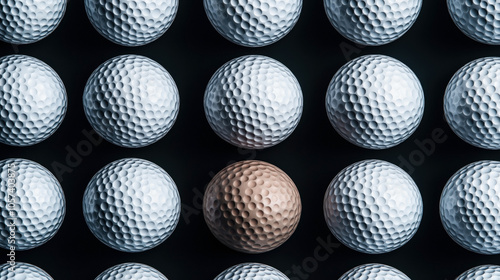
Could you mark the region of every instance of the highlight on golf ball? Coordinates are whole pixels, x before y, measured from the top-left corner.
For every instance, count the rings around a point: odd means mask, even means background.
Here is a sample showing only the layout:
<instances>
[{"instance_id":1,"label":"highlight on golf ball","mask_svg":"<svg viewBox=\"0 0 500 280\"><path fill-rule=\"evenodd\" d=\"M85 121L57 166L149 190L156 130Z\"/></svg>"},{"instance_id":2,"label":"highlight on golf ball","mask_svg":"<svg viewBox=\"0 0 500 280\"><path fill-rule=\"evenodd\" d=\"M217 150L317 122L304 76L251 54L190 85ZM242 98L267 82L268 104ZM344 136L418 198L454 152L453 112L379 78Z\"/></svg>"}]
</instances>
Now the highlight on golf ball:
<instances>
[{"instance_id":1,"label":"highlight on golf ball","mask_svg":"<svg viewBox=\"0 0 500 280\"><path fill-rule=\"evenodd\" d=\"M116 145L129 148L138 148L152 144L164 137L173 126L178 115L180 103L178 89L171 75L158 63L146 57L137 55L121 55L108 60L99 66L92 74L88 80L83 95L83 103L86 116L94 130L106 140Z\"/></svg>"},{"instance_id":2,"label":"highlight on golf ball","mask_svg":"<svg viewBox=\"0 0 500 280\"><path fill-rule=\"evenodd\" d=\"M12 246L19 251L29 250L45 244L57 233L63 222L66 210L66 204L63 191L59 183L52 173L38 163L24 159L13 158L0 161L0 194L2 210L0 214L0 247L4 249L10 250ZM14 223L14 228L10 225Z\"/></svg>"},{"instance_id":3,"label":"highlight on golf ball","mask_svg":"<svg viewBox=\"0 0 500 280\"><path fill-rule=\"evenodd\" d=\"M178 11L179 0L84 0L85 8L88 18L95 29L105 38L115 43L123 46L134 47L148 44L160 38L169 28L172 24Z\"/></svg>"},{"instance_id":4,"label":"highlight on golf ball","mask_svg":"<svg viewBox=\"0 0 500 280\"><path fill-rule=\"evenodd\" d=\"M214 28L225 38L233 43L247 47L260 47L269 45L276 42L288 34L298 21L302 8L302 0L258 0L236 1L204 0L204 7L209 20Z\"/></svg>"},{"instance_id":5,"label":"highlight on golf ball","mask_svg":"<svg viewBox=\"0 0 500 280\"><path fill-rule=\"evenodd\" d=\"M500 279L500 266L496 265L482 265L470 269L463 273L455 279L458 280L487 280Z\"/></svg>"},{"instance_id":6,"label":"highlight on golf ball","mask_svg":"<svg viewBox=\"0 0 500 280\"><path fill-rule=\"evenodd\" d=\"M63 121L67 108L67 96L63 82L52 68L38 59L24 55L9 55L0 58L0 85L4 85L0 89L0 143L15 146L29 146L42 142L54 133Z\"/></svg>"},{"instance_id":7,"label":"highlight on golf ball","mask_svg":"<svg viewBox=\"0 0 500 280\"><path fill-rule=\"evenodd\" d=\"M154 268L150 266L144 264L138 263L123 263L114 266L106 270L96 277L95 280L114 280L133 279L158 280L169 280L163 274Z\"/></svg>"},{"instance_id":8,"label":"highlight on golf ball","mask_svg":"<svg viewBox=\"0 0 500 280\"><path fill-rule=\"evenodd\" d=\"M448 181L442 193L440 201L440 214L442 223L449 236L458 244L464 248L473 252L487 255L500 254L500 187L500 162L496 161L485 160L472 163L462 168L453 175Z\"/></svg>"},{"instance_id":9,"label":"highlight on golf ball","mask_svg":"<svg viewBox=\"0 0 500 280\"><path fill-rule=\"evenodd\" d=\"M227 269L217 276L214 280L254 280L258 279L275 280L290 280L287 276L277 269L265 264L257 263L240 263L242 264L235 265Z\"/></svg>"},{"instance_id":10,"label":"highlight on golf ball","mask_svg":"<svg viewBox=\"0 0 500 280\"><path fill-rule=\"evenodd\" d=\"M384 149L396 146L406 140L414 133L423 117L424 107L424 93L419 80L412 70L401 62L391 57L380 55L367 55L355 59L342 66L334 76L329 85L326 97L326 111L331 124L342 137L351 143L367 149Z\"/></svg>"},{"instance_id":11,"label":"highlight on golf ball","mask_svg":"<svg viewBox=\"0 0 500 280\"><path fill-rule=\"evenodd\" d=\"M235 163L228 166L219 172L208 185L204 195L203 204L203 211L205 220L210 230L219 241L230 248L245 253L263 253L277 248L290 238L298 225L301 213L301 202L299 193L291 178L279 168L266 162L254 160L248 160Z\"/></svg>"},{"instance_id":12,"label":"highlight on golf ball","mask_svg":"<svg viewBox=\"0 0 500 280\"><path fill-rule=\"evenodd\" d=\"M422 0L401 0L399 1L389 0L324 0L324 6L330 22L339 33L346 38L360 45L377 46L387 44L396 40L403 36L412 26L416 21L422 6Z\"/></svg>"},{"instance_id":13,"label":"highlight on golf ball","mask_svg":"<svg viewBox=\"0 0 500 280\"><path fill-rule=\"evenodd\" d=\"M302 92L299 82L290 70L281 63L269 57L257 55L249 55L233 59L218 69L209 82L204 95L204 106L206 117L210 125L217 135L226 141L238 147L250 149L262 149L276 145L290 136L297 126L301 118L303 107L303 99Z\"/></svg>"},{"instance_id":14,"label":"highlight on golf ball","mask_svg":"<svg viewBox=\"0 0 500 280\"><path fill-rule=\"evenodd\" d=\"M423 203L418 187L410 176L403 170L394 164L379 160L364 160L350 165L337 174L328 186L324 199L324 213L327 225L335 237L347 247L360 252L370 254L378 254L390 252L403 246L412 238L418 229L423 215Z\"/></svg>"},{"instance_id":15,"label":"highlight on golf ball","mask_svg":"<svg viewBox=\"0 0 500 280\"><path fill-rule=\"evenodd\" d=\"M15 267L13 272L9 263L5 263L0 266L0 280L16 280L20 279L25 280L53 280L53 278L46 272L40 268L34 265L22 262L15 262Z\"/></svg>"},{"instance_id":16,"label":"highlight on golf ball","mask_svg":"<svg viewBox=\"0 0 500 280\"><path fill-rule=\"evenodd\" d=\"M447 0L448 10L455 24L465 35L478 42L493 45L500 45L500 8L496 1L488 0L477 0L473 1L463 0Z\"/></svg>"},{"instance_id":17,"label":"highlight on golf ball","mask_svg":"<svg viewBox=\"0 0 500 280\"><path fill-rule=\"evenodd\" d=\"M387 265L374 263L370 263L372 264L367 264L358 266L348 271L339 278L339 280L361 280L359 279L368 280L410 280L410 278L402 272L397 269Z\"/></svg>"},{"instance_id":18,"label":"highlight on golf ball","mask_svg":"<svg viewBox=\"0 0 500 280\"><path fill-rule=\"evenodd\" d=\"M500 58L496 57L488 57L475 60L468 63L456 72L448 84L444 98L444 106L445 116L447 121L454 133L467 143L480 148L495 150L500 149L500 94L498 90L500 87Z\"/></svg>"},{"instance_id":19,"label":"highlight on golf ball","mask_svg":"<svg viewBox=\"0 0 500 280\"><path fill-rule=\"evenodd\" d=\"M83 201L83 212L87 225L96 238L106 245L114 249L125 252L142 252L157 246L167 239L173 232L180 218L180 197L176 185L167 172L157 165L146 160L133 158L127 158L112 162L97 172L89 183L85 191Z\"/></svg>"},{"instance_id":20,"label":"highlight on golf ball","mask_svg":"<svg viewBox=\"0 0 500 280\"><path fill-rule=\"evenodd\" d=\"M17 0L10 0L8 1L2 1L0 12L0 40L7 43L17 45L34 43L43 39L52 33L59 25L65 13L67 0L39 0L35 1Z\"/></svg>"}]
</instances>

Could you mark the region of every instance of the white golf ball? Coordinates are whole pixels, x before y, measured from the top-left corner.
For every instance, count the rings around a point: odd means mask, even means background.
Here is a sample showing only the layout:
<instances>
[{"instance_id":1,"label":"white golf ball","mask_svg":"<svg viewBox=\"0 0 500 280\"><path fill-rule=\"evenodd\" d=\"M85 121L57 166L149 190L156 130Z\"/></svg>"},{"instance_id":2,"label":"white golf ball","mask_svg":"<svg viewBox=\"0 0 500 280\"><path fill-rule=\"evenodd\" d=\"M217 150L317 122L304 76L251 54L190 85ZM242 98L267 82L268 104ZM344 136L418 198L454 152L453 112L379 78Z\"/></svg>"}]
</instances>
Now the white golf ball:
<instances>
[{"instance_id":1,"label":"white golf ball","mask_svg":"<svg viewBox=\"0 0 500 280\"><path fill-rule=\"evenodd\" d=\"M121 263L123 264L116 265L106 270L96 277L95 280L168 280L163 274L154 268L144 264L136 263Z\"/></svg>"},{"instance_id":2,"label":"white golf ball","mask_svg":"<svg viewBox=\"0 0 500 280\"><path fill-rule=\"evenodd\" d=\"M243 263L241 264L235 265L227 269L217 276L214 280L255 280L259 279L272 280L289 280L289 278L280 271L270 266L258 263Z\"/></svg>"},{"instance_id":3,"label":"white golf ball","mask_svg":"<svg viewBox=\"0 0 500 280\"><path fill-rule=\"evenodd\" d=\"M496 265L481 265L483 266L478 266L470 269L463 273L454 280L493 280L500 279L500 266Z\"/></svg>"},{"instance_id":4,"label":"white golf ball","mask_svg":"<svg viewBox=\"0 0 500 280\"><path fill-rule=\"evenodd\" d=\"M16 262L13 272L9 263L0 265L0 280L54 280L50 275L40 268L34 265L26 263L20 262Z\"/></svg>"},{"instance_id":5,"label":"white golf ball","mask_svg":"<svg viewBox=\"0 0 500 280\"><path fill-rule=\"evenodd\" d=\"M358 266L350 270L341 276L338 280L400 280L410 280L410 278L406 275L400 271L390 266L382 264L367 264Z\"/></svg>"}]
</instances>

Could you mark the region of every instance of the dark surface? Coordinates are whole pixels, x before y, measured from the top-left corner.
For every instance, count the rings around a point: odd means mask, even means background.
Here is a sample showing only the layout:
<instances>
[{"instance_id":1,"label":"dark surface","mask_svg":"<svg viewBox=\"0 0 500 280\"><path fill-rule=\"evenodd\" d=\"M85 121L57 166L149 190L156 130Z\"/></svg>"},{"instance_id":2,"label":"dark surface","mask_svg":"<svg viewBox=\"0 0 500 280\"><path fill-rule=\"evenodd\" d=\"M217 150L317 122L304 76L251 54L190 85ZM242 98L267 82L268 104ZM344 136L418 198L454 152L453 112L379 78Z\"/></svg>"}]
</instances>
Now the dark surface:
<instances>
[{"instance_id":1,"label":"dark surface","mask_svg":"<svg viewBox=\"0 0 500 280\"><path fill-rule=\"evenodd\" d=\"M453 279L465 270L480 264L500 264L499 256L483 256L466 251L452 241L441 226L438 209L440 194L448 178L461 167L476 160L500 158L500 153L474 148L456 137L443 119L442 100L447 83L454 73L467 62L480 57L499 55L499 47L483 45L468 38L455 27L447 12L446 1L425 1L418 20L404 37L386 46L359 48L339 35L329 23L320 0L305 0L300 20L288 36L273 45L254 49L237 46L224 39L213 29L205 15L201 1L181 1L176 20L164 36L149 45L135 48L121 47L106 40L94 30L86 17L82 1L70 1L66 15L58 29L50 36L35 44L16 47L0 43L0 55L17 53L31 55L44 61L57 71L68 89L69 107L65 121L56 133L46 141L32 147L18 148L0 145L0 158L19 157L37 161L55 173L54 162L67 166L68 149L75 149L86 144L82 130L90 128L83 111L81 98L86 81L94 69L104 61L117 55L131 53L145 55L159 62L172 74L179 88L181 99L180 114L172 130L159 143L140 149L126 149L104 142L97 145L61 178L67 201L67 214L59 233L44 246L17 254L17 260L40 266L56 279L92 279L110 266L124 262L141 262L155 267L171 279L212 279L223 270L237 263L251 261L266 263L288 273L291 279L335 279L354 266L372 262L384 263L396 267L413 279ZM419 231L409 243L396 251L381 255L365 255L341 246L326 256L326 249L317 250L324 239L335 241L324 222L322 207L324 193L331 179L344 167L359 160L374 158L386 160L401 165L401 159L413 156L413 166L403 166L413 177L420 189L424 203L424 216ZM242 151L218 138L206 121L203 110L203 96L205 87L212 74L226 61L245 54L263 54L279 60L291 69L301 83L304 96L304 113L298 128L287 140L277 146L260 151ZM424 118L418 129L409 140L391 149L379 151L366 150L352 145L340 137L329 124L324 107L324 99L329 81L338 69L350 59L365 54L385 54L400 60L414 70L425 89L426 105ZM302 196L303 212L298 229L288 242L274 251L258 255L238 253L223 246L212 236L204 222L200 206L203 189L214 174L231 162L246 159L260 159L276 165L288 173L295 182ZM181 195L184 213L174 234L157 248L141 253L122 253L109 248L99 242L86 227L81 210L81 201L86 184L97 171L111 161L127 157L138 157L150 160L162 166L175 180ZM444 132L445 142L435 144L435 149L419 159L417 140L431 139L432 131ZM341 46L350 46L355 53L347 56L343 54Z\"/></svg>"}]
</instances>

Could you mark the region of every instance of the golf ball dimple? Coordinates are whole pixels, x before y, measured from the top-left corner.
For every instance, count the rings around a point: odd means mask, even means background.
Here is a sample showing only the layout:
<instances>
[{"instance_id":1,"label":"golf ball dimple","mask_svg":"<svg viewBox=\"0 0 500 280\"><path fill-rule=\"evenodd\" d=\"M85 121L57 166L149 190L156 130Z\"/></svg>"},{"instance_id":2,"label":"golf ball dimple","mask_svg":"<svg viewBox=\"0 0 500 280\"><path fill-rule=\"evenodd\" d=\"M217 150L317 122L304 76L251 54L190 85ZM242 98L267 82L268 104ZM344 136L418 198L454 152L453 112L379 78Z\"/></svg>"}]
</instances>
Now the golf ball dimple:
<instances>
[{"instance_id":1,"label":"golf ball dimple","mask_svg":"<svg viewBox=\"0 0 500 280\"><path fill-rule=\"evenodd\" d=\"M271 58L257 55L248 55L231 60L218 69L209 82L205 92L204 101L205 114L212 129L224 140L238 147L250 149L260 149L273 146L285 140L294 130L297 126L302 114L303 104L303 96L299 83L291 71L281 63Z\"/></svg>"},{"instance_id":2,"label":"golf ball dimple","mask_svg":"<svg viewBox=\"0 0 500 280\"><path fill-rule=\"evenodd\" d=\"M386 149L397 145L409 138L417 128L423 116L424 108L424 92L418 79L411 69L396 59L381 55L368 55L354 59L343 66L333 77L328 88L326 98L326 108L328 117L335 130L346 140L358 146L369 149Z\"/></svg>"},{"instance_id":3,"label":"golf ball dimple","mask_svg":"<svg viewBox=\"0 0 500 280\"><path fill-rule=\"evenodd\" d=\"M500 149L500 58L496 57L487 57L478 59L468 63L456 72L448 84L444 99L444 108L446 120L456 135L466 142L474 146L486 149L496 150Z\"/></svg>"},{"instance_id":4,"label":"golf ball dimple","mask_svg":"<svg viewBox=\"0 0 500 280\"><path fill-rule=\"evenodd\" d=\"M36 144L46 139L55 132L63 121L67 108L67 99L65 87L62 81L55 71L43 62L35 58L23 55L8 55L0 58L0 103L0 143L15 146L28 146Z\"/></svg>"},{"instance_id":5,"label":"golf ball dimple","mask_svg":"<svg viewBox=\"0 0 500 280\"><path fill-rule=\"evenodd\" d=\"M496 161L479 161L465 166L455 173L448 181L442 193L440 203L440 214L442 223L449 236L457 243L464 248L476 253L491 255L494 254L500 254L500 190L498 186L500 185L500 162Z\"/></svg>"},{"instance_id":6,"label":"golf ball dimple","mask_svg":"<svg viewBox=\"0 0 500 280\"><path fill-rule=\"evenodd\" d=\"M97 280L140 280L168 280L163 274L154 268L144 264L136 263L121 263L123 264L116 265L106 270L94 279Z\"/></svg>"},{"instance_id":7,"label":"golf ball dimple","mask_svg":"<svg viewBox=\"0 0 500 280\"><path fill-rule=\"evenodd\" d=\"M2 209L0 217L0 247L9 250L11 246L20 251L31 249L40 246L50 240L57 232L61 226L64 219L66 208L64 193L57 179L45 168L39 164L29 160L23 159L5 159L0 162L0 209ZM16 224L14 228L10 227L12 223Z\"/></svg>"},{"instance_id":8,"label":"golf ball dimple","mask_svg":"<svg viewBox=\"0 0 500 280\"><path fill-rule=\"evenodd\" d=\"M421 196L418 188L410 176L400 168L393 164L379 160L365 160L353 164L345 168L331 181L324 198L324 213L327 224L334 236L346 246L357 251L370 254L386 253L401 247L409 241L417 231L423 215L423 205Z\"/></svg>"},{"instance_id":9,"label":"golf ball dimple","mask_svg":"<svg viewBox=\"0 0 500 280\"><path fill-rule=\"evenodd\" d=\"M228 166L219 172L208 185L203 200L203 211L206 223L211 231L218 240L227 246L235 250L247 253L260 253L269 251L276 248L289 239L298 225L301 213L301 202L299 192L290 177L280 169L273 165L261 161L252 160L238 162Z\"/></svg>"},{"instance_id":10,"label":"golf ball dimple","mask_svg":"<svg viewBox=\"0 0 500 280\"><path fill-rule=\"evenodd\" d=\"M96 69L89 78L84 91L83 102L86 116L92 126L98 134L111 143L124 147L135 148L147 146L159 140L166 135L173 126L179 111L179 94L175 82L169 73L158 63L148 58L137 55L123 55L108 60Z\"/></svg>"},{"instance_id":11,"label":"golf ball dimple","mask_svg":"<svg viewBox=\"0 0 500 280\"><path fill-rule=\"evenodd\" d=\"M173 232L180 218L180 197L176 186L170 175L154 163L141 159L127 158L110 163L96 173L89 183L85 191L83 201L83 211L85 219L90 230L101 242L114 249L126 252L141 252L157 246L167 239Z\"/></svg>"},{"instance_id":12,"label":"golf ball dimple","mask_svg":"<svg viewBox=\"0 0 500 280\"><path fill-rule=\"evenodd\" d=\"M447 0L448 9L452 19L458 28L467 36L481 43L493 45L500 45L500 7L496 0L476 0L472 1L464 0Z\"/></svg>"},{"instance_id":13,"label":"golf ball dimple","mask_svg":"<svg viewBox=\"0 0 500 280\"><path fill-rule=\"evenodd\" d=\"M204 7L209 20L213 26L223 37L232 42L239 45L249 47L260 47L269 45L279 40L289 33L298 21L302 8L302 0L258 0L236 1L204 0Z\"/></svg>"},{"instance_id":14,"label":"golf ball dimple","mask_svg":"<svg viewBox=\"0 0 500 280\"><path fill-rule=\"evenodd\" d=\"M152 42L162 36L169 28L172 24L178 11L179 0L85 0L85 9L90 22L99 33L108 40L120 45L132 47L145 45Z\"/></svg>"},{"instance_id":15,"label":"golf ball dimple","mask_svg":"<svg viewBox=\"0 0 500 280\"><path fill-rule=\"evenodd\" d=\"M377 46L386 44L395 41L406 33L416 21L422 6L422 0L401 0L399 1L387 0L324 0L324 6L328 17L332 25L341 35L358 44L372 46Z\"/></svg>"},{"instance_id":16,"label":"golf ball dimple","mask_svg":"<svg viewBox=\"0 0 500 280\"><path fill-rule=\"evenodd\" d=\"M259 279L272 280L290 280L287 276L280 271L270 266L258 263L243 263L241 264L235 265L227 269L217 276L214 280L255 280Z\"/></svg>"},{"instance_id":17,"label":"golf ball dimple","mask_svg":"<svg viewBox=\"0 0 500 280\"><path fill-rule=\"evenodd\" d=\"M361 279L366 280L410 280L410 278L406 275L400 271L390 266L382 264L364 264L356 267L350 270L341 276L338 280L357 280Z\"/></svg>"},{"instance_id":18,"label":"golf ball dimple","mask_svg":"<svg viewBox=\"0 0 500 280\"><path fill-rule=\"evenodd\" d=\"M463 273L454 280L491 280L500 279L500 266L496 265L481 265L483 266L478 266L470 269Z\"/></svg>"},{"instance_id":19,"label":"golf ball dimple","mask_svg":"<svg viewBox=\"0 0 500 280\"><path fill-rule=\"evenodd\" d=\"M20 262L16 262L14 270L13 272L9 263L4 264L0 265L0 280L54 280L50 275L40 268L34 265L26 263Z\"/></svg>"},{"instance_id":20,"label":"golf ball dimple","mask_svg":"<svg viewBox=\"0 0 500 280\"><path fill-rule=\"evenodd\" d=\"M36 42L48 36L57 28L63 17L66 9L67 1L63 0L11 0L9 1L2 1L0 7L0 40L12 44L28 44Z\"/></svg>"}]
</instances>

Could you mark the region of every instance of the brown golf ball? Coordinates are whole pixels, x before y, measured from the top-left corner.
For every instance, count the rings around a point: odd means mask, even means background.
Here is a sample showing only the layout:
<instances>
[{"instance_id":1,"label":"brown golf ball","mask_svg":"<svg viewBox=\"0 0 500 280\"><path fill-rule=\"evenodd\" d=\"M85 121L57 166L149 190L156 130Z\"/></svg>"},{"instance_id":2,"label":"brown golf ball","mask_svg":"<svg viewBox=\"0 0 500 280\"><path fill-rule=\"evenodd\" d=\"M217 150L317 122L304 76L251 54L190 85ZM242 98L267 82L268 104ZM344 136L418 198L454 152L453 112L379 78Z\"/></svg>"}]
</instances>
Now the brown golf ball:
<instances>
[{"instance_id":1,"label":"brown golf ball","mask_svg":"<svg viewBox=\"0 0 500 280\"><path fill-rule=\"evenodd\" d=\"M203 203L203 211L206 223L215 237L225 245L235 250L247 253L262 253L275 249L286 241L294 232L298 224L301 213L301 202L299 193L295 185L289 176L276 166L265 162L254 160L236 162L228 166L218 173L209 184L205 193Z\"/></svg>"}]
</instances>

